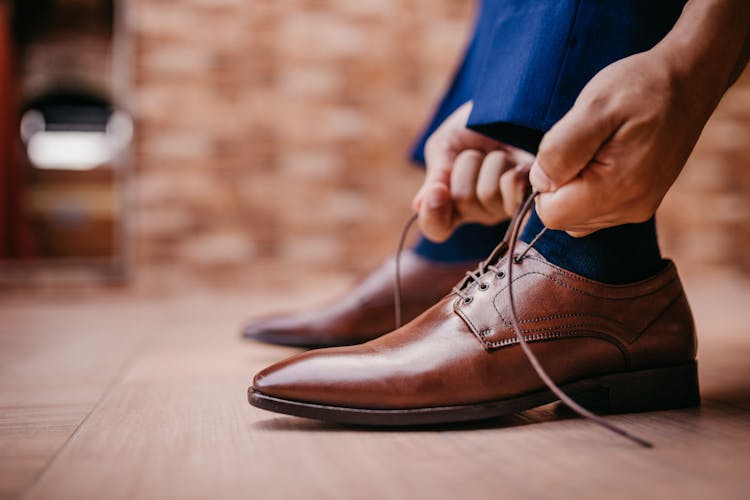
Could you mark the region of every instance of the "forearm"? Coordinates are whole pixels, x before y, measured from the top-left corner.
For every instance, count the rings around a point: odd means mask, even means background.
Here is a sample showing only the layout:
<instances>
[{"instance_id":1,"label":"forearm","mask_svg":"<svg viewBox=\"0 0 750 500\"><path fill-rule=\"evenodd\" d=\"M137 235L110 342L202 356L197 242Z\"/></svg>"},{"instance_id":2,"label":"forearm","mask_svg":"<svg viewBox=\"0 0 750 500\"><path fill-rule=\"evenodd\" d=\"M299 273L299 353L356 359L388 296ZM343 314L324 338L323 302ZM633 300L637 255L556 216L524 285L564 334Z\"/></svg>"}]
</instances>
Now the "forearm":
<instances>
[{"instance_id":1,"label":"forearm","mask_svg":"<svg viewBox=\"0 0 750 500\"><path fill-rule=\"evenodd\" d=\"M680 18L668 35L654 48L655 52L663 55L669 67L678 77L689 83L690 89L706 106L706 112L711 112L727 89L739 76L747 63L750 52L750 6L747 0L690 0L686 5Z\"/></svg>"}]
</instances>

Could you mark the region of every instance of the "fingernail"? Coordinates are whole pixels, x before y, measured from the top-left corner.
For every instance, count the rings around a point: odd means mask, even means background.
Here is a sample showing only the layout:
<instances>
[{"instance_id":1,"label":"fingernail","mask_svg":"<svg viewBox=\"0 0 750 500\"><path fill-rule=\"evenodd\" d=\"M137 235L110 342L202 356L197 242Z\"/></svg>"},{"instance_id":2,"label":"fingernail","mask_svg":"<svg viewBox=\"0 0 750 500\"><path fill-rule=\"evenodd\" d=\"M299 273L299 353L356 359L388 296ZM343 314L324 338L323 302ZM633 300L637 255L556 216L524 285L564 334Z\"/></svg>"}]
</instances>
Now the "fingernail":
<instances>
[{"instance_id":1,"label":"fingernail","mask_svg":"<svg viewBox=\"0 0 750 500\"><path fill-rule=\"evenodd\" d=\"M427 195L427 204L428 208L435 209L440 208L443 204L443 198L442 193L438 190L430 190Z\"/></svg>"},{"instance_id":2,"label":"fingernail","mask_svg":"<svg viewBox=\"0 0 750 500\"><path fill-rule=\"evenodd\" d=\"M550 190L552 186L552 182L551 181L538 163L534 162L529 175L529 179L534 189L541 192L545 192Z\"/></svg>"}]
</instances>

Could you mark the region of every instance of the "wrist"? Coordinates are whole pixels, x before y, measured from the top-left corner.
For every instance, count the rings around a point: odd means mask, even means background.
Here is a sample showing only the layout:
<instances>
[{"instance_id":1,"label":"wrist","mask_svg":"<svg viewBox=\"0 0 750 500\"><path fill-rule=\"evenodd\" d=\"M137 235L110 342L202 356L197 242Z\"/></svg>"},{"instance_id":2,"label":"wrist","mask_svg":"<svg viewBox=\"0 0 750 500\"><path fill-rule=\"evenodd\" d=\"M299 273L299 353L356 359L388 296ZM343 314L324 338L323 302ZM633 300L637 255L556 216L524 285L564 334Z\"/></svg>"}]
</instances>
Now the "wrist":
<instances>
[{"instance_id":1,"label":"wrist","mask_svg":"<svg viewBox=\"0 0 750 500\"><path fill-rule=\"evenodd\" d=\"M745 4L746 0L692 0L687 3L680 19L666 37L651 50L658 59L657 63L662 64L677 87L685 90L687 96L695 106L703 105L709 108L709 115L724 93L733 82L747 59L746 49L750 39L750 11Z\"/></svg>"},{"instance_id":2,"label":"wrist","mask_svg":"<svg viewBox=\"0 0 750 500\"><path fill-rule=\"evenodd\" d=\"M729 66L724 67L720 61L712 60L709 54L700 43L689 40L683 40L679 38L667 38L651 50L654 57L654 64L659 65L664 71L670 89L692 115L707 118L714 110L727 88L728 75L731 71Z\"/></svg>"}]
</instances>

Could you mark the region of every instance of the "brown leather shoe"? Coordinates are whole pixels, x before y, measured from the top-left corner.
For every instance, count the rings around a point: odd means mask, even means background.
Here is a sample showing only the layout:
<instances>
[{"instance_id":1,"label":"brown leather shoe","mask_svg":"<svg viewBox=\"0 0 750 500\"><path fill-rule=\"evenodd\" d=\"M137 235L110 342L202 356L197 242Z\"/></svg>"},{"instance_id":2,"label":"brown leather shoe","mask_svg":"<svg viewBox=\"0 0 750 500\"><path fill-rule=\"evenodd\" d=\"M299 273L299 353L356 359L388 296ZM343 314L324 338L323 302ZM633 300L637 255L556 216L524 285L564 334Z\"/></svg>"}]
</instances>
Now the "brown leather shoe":
<instances>
[{"instance_id":1,"label":"brown leather shoe","mask_svg":"<svg viewBox=\"0 0 750 500\"><path fill-rule=\"evenodd\" d=\"M543 384L523 354L510 322L506 256L462 290L462 294L449 295L409 324L385 336L358 346L325 349L303 353L264 369L255 378L248 397L252 405L275 412L351 424L380 425L416 425L483 419L526 410L558 399ZM601 411L624 412L666 409L699 404L694 326L691 313L674 265L670 261L664 270L649 279L628 285L607 285L576 275L549 263L531 248L513 267L513 292L521 333L549 374L571 397ZM519 254L528 248L525 244L517 243Z\"/></svg>"},{"instance_id":2,"label":"brown leather shoe","mask_svg":"<svg viewBox=\"0 0 750 500\"><path fill-rule=\"evenodd\" d=\"M323 306L311 310L285 315L280 315L251 322L243 328L243 337L276 344L306 347L322 347L358 344L378 337L394 330L394 259L390 258L357 284L351 291ZM442 263L427 260L409 250L401 253L402 316L404 321L408 322L426 310L443 297L476 262Z\"/></svg>"}]
</instances>

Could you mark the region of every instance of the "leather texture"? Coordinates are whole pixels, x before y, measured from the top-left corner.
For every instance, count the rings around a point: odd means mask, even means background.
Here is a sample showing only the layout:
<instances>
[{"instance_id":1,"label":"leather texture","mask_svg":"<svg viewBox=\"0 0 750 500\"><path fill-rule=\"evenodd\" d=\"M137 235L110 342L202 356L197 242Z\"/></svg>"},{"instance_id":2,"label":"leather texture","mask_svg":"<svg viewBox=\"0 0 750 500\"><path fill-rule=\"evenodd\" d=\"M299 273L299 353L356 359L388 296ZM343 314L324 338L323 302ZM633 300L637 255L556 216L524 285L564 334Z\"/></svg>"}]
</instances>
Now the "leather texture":
<instances>
[{"instance_id":1,"label":"leather texture","mask_svg":"<svg viewBox=\"0 0 750 500\"><path fill-rule=\"evenodd\" d=\"M243 336L251 339L286 345L313 347L322 347L358 344L378 337L392 331L395 325L394 312L394 259L390 258L362 279L350 290L326 304L311 310L279 315L249 322L243 329ZM443 263L427 260L410 251L404 251L401 255L402 314L403 322L408 322L429 308L445 296L475 262Z\"/></svg>"},{"instance_id":2,"label":"leather texture","mask_svg":"<svg viewBox=\"0 0 750 500\"><path fill-rule=\"evenodd\" d=\"M393 409L426 408L497 401L541 390L545 387L533 370L514 337L508 320L507 275L489 270L464 290L465 299L452 293L403 327L378 339L356 346L322 349L299 354L265 369L256 375L252 390L271 397L323 405L369 409ZM562 384L600 375L671 366L693 361L696 354L696 340L692 316L675 267L670 261L660 273L646 280L628 285L609 285L592 281L552 265L532 248L522 260L513 264L513 289L518 317L526 340L553 380ZM497 265L501 270L507 266L507 255ZM519 242L517 249L521 253L527 246Z\"/></svg>"}]
</instances>

